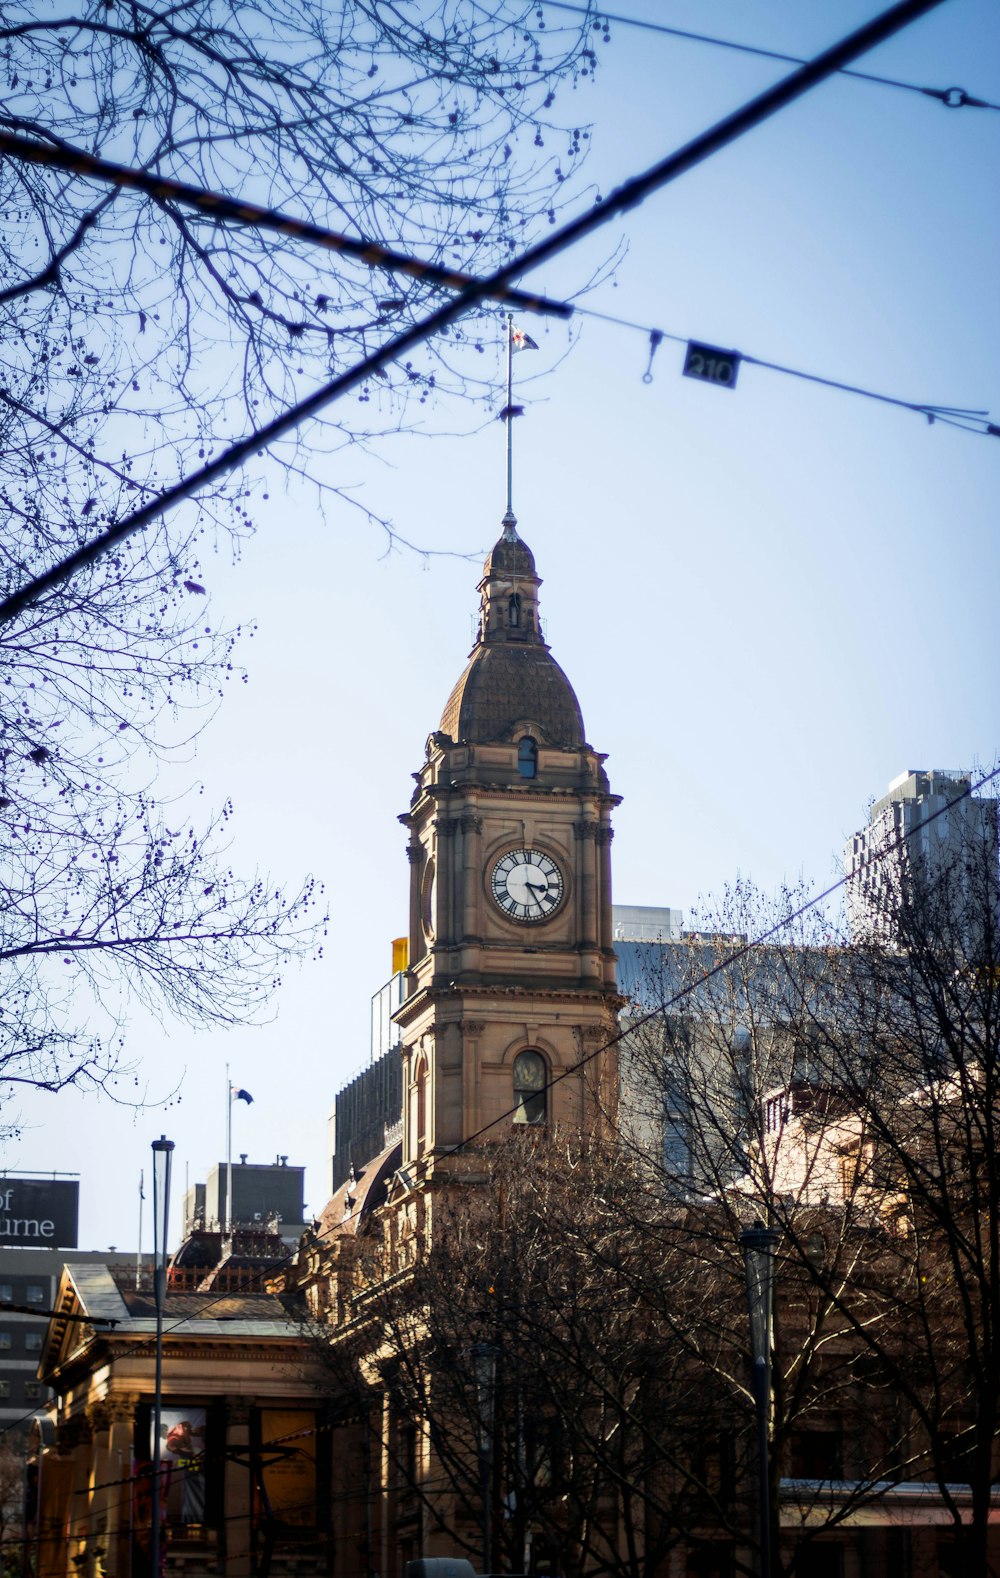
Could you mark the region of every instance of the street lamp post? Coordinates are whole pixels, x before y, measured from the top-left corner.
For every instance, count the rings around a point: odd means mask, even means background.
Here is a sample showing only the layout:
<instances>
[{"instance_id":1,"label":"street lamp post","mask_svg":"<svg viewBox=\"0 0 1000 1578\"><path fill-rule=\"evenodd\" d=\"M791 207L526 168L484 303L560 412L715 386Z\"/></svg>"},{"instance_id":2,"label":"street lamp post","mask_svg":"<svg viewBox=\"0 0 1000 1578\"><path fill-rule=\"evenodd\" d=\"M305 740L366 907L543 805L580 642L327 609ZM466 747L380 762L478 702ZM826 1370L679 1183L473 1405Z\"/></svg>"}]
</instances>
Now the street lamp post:
<instances>
[{"instance_id":1,"label":"street lamp post","mask_svg":"<svg viewBox=\"0 0 1000 1578\"><path fill-rule=\"evenodd\" d=\"M152 1142L153 1162L153 1269L156 1318L152 1461L153 1474L152 1495L152 1521L150 1551L150 1578L160 1578L161 1460L162 1360L163 1315L166 1295L167 1251L171 1162L174 1143L162 1136Z\"/></svg>"},{"instance_id":2,"label":"street lamp post","mask_svg":"<svg viewBox=\"0 0 1000 1578\"><path fill-rule=\"evenodd\" d=\"M756 1406L758 1431L758 1508L760 1571L761 1578L771 1578L771 1516L769 1478L769 1440L771 1384L773 1286L773 1254L780 1235L758 1220L739 1236L744 1259L748 1304L754 1398Z\"/></svg>"},{"instance_id":3,"label":"street lamp post","mask_svg":"<svg viewBox=\"0 0 1000 1578\"><path fill-rule=\"evenodd\" d=\"M477 1389L477 1406L479 1430L478 1452L481 1481L482 1507L482 1562L484 1575L492 1572L492 1533L491 1502L493 1451L495 1415L495 1390L498 1349L488 1342L479 1342L472 1348L472 1357Z\"/></svg>"}]
</instances>

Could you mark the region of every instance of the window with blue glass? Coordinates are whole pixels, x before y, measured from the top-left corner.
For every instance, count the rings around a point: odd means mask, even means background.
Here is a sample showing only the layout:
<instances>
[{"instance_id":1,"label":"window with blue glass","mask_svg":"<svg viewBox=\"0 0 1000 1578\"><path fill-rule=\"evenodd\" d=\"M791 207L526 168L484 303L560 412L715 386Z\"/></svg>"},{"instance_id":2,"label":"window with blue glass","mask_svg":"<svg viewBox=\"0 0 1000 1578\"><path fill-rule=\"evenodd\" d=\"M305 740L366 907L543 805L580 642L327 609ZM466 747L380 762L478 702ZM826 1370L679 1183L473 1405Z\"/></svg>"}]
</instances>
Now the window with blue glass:
<instances>
[{"instance_id":1,"label":"window with blue glass","mask_svg":"<svg viewBox=\"0 0 1000 1578\"><path fill-rule=\"evenodd\" d=\"M518 767L520 775L525 779L535 778L537 771L537 744L530 736L526 736L519 741L518 752Z\"/></svg>"}]
</instances>

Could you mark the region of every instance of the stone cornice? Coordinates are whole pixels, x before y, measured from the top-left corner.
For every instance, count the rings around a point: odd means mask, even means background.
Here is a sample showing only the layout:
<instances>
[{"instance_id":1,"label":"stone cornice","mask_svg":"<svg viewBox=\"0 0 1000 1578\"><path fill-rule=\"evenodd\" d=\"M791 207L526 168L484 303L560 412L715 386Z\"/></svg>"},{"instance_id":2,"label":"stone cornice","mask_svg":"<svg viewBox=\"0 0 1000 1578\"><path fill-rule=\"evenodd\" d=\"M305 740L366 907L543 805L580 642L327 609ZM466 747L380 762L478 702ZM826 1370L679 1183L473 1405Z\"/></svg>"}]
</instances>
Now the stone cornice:
<instances>
[{"instance_id":1,"label":"stone cornice","mask_svg":"<svg viewBox=\"0 0 1000 1578\"><path fill-rule=\"evenodd\" d=\"M523 781L519 784L505 784L487 780L467 779L431 785L416 799L408 812L400 814L398 819L403 825L411 826L418 820L422 809L429 811L439 803L459 798L503 802L514 800L577 800L585 799L612 810L622 803L622 797L590 784L565 785Z\"/></svg>"},{"instance_id":2,"label":"stone cornice","mask_svg":"<svg viewBox=\"0 0 1000 1578\"><path fill-rule=\"evenodd\" d=\"M432 1003L456 1004L465 1001L492 1003L530 1000L542 1003L574 1004L603 1007L615 1015L627 1001L612 987L581 988L578 984L560 987L529 983L519 984L477 984L451 983L443 987L426 987L416 993L403 1004L394 1017L396 1022L404 1028Z\"/></svg>"},{"instance_id":3,"label":"stone cornice","mask_svg":"<svg viewBox=\"0 0 1000 1578\"><path fill-rule=\"evenodd\" d=\"M276 1336L260 1339L227 1338L224 1333L193 1336L179 1341L171 1340L164 1348L164 1359L204 1359L206 1355L218 1353L236 1362L275 1363L275 1347L282 1349L281 1357L293 1363L297 1350L310 1350L308 1337L300 1335ZM119 1335L108 1347L108 1357L113 1362L140 1358L153 1368L154 1358L147 1333L130 1337Z\"/></svg>"}]
</instances>

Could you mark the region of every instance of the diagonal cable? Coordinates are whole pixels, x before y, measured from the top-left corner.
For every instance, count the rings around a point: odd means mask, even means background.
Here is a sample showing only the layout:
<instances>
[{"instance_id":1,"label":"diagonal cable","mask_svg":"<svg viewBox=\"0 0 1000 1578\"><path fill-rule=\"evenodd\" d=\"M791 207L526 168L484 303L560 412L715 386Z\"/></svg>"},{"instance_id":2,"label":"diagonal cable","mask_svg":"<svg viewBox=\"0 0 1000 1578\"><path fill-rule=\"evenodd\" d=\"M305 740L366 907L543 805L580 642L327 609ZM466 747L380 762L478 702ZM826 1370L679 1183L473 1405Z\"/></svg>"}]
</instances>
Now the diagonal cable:
<instances>
[{"instance_id":1,"label":"diagonal cable","mask_svg":"<svg viewBox=\"0 0 1000 1578\"><path fill-rule=\"evenodd\" d=\"M746 364L910 411L926 418L929 423L940 421L979 435L1000 437L1000 427L990 421L988 409L966 408L909 400L784 364L777 363L728 347L725 354ZM592 319L615 327L634 330L649 337L651 359L643 381L652 383L652 360L658 346L665 340L684 345L695 343L690 336L646 325L592 308L574 305L574 316Z\"/></svg>"},{"instance_id":2,"label":"diagonal cable","mask_svg":"<svg viewBox=\"0 0 1000 1578\"><path fill-rule=\"evenodd\" d=\"M421 321L387 342L381 349L224 451L221 455L79 549L0 602L0 625L15 617L39 597L192 494L230 472L256 452L291 431L333 401L455 321L477 303L522 274L563 251L735 141L859 56L942 4L944 0L897 0L896 4L644 172L609 194L608 198L499 269L489 278L464 287L455 298Z\"/></svg>"},{"instance_id":3,"label":"diagonal cable","mask_svg":"<svg viewBox=\"0 0 1000 1578\"><path fill-rule=\"evenodd\" d=\"M596 10L564 0L544 0L551 8L578 15L592 17L594 27L606 26L609 22L691 42L699 43L788 64L804 64L802 57L713 35L696 32L657 22L601 10ZM909 91L935 99L948 108L974 107L1000 111L1000 105L970 94L960 87L938 88L865 72L841 68L838 74L859 81Z\"/></svg>"},{"instance_id":4,"label":"diagonal cable","mask_svg":"<svg viewBox=\"0 0 1000 1578\"><path fill-rule=\"evenodd\" d=\"M192 209L213 219L234 222L309 242L331 251L357 259L369 267L400 273L422 282L458 291L480 283L474 276L428 263L369 240L352 238L275 210L131 167L111 163L65 143L45 144L0 130L0 155L102 181L115 187L139 190L162 204L173 202ZM569 318L572 310L564 304L499 283L481 293L521 309ZM0 301L54 281L64 255L72 250L94 219L88 215L76 236L55 255L45 271L30 282L12 288L0 295Z\"/></svg>"}]
</instances>

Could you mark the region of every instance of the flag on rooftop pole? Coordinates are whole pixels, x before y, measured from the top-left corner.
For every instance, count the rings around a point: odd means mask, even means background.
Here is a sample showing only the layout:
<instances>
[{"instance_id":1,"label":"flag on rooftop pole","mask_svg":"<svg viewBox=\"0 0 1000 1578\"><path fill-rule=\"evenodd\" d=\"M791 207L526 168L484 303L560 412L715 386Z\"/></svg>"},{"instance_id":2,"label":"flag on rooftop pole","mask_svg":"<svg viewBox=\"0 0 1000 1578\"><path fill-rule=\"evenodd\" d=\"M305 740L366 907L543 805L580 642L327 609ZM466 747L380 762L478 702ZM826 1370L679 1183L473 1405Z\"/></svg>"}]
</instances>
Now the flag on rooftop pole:
<instances>
[{"instance_id":1,"label":"flag on rooftop pole","mask_svg":"<svg viewBox=\"0 0 1000 1578\"><path fill-rule=\"evenodd\" d=\"M506 448L507 498L503 524L505 537L516 536L516 518L513 511L512 499L512 418L522 413L523 408L515 406L512 402L512 358L515 351L539 349L537 343L522 330L514 325L512 316L509 312L506 316L507 330L506 363L506 404L500 414L506 423Z\"/></svg>"},{"instance_id":2,"label":"flag on rooftop pole","mask_svg":"<svg viewBox=\"0 0 1000 1578\"><path fill-rule=\"evenodd\" d=\"M232 1112L235 1101L241 1100L249 1105L253 1103L253 1097L246 1089L232 1085L230 1081L229 1066L227 1062L226 1069L226 1081L229 1094L226 1118L226 1187L225 1210L221 1226L226 1236L231 1238L233 1226L233 1208L232 1191L233 1187L232 1164Z\"/></svg>"},{"instance_id":3,"label":"flag on rooftop pole","mask_svg":"<svg viewBox=\"0 0 1000 1578\"><path fill-rule=\"evenodd\" d=\"M510 332L510 341L513 351L526 350L535 350L539 348L537 343L521 329L515 327L511 323Z\"/></svg>"}]
</instances>

